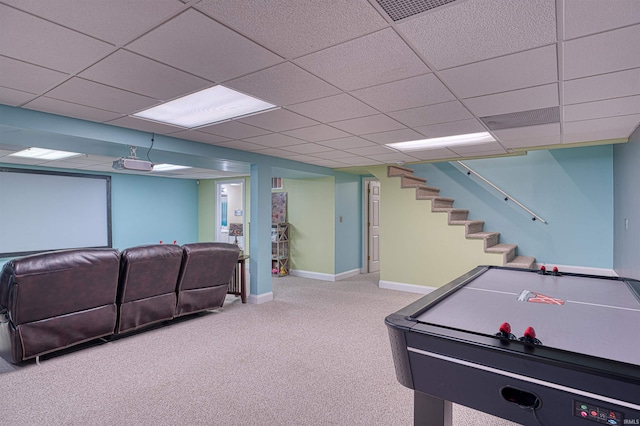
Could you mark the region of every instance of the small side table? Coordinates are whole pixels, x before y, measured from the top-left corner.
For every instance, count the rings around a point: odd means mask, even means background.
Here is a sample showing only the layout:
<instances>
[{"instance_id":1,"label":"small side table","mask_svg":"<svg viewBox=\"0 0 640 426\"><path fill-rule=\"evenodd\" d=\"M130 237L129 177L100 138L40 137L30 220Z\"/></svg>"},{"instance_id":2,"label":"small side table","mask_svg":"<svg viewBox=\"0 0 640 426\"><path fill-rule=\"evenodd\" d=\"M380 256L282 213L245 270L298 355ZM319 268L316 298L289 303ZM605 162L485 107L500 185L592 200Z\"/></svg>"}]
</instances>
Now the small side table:
<instances>
[{"instance_id":1,"label":"small side table","mask_svg":"<svg viewBox=\"0 0 640 426\"><path fill-rule=\"evenodd\" d=\"M242 303L246 303L246 284L245 271L246 273L245 264L246 260L249 259L249 255L243 255L239 257L230 282L227 293L230 294L241 297Z\"/></svg>"}]
</instances>

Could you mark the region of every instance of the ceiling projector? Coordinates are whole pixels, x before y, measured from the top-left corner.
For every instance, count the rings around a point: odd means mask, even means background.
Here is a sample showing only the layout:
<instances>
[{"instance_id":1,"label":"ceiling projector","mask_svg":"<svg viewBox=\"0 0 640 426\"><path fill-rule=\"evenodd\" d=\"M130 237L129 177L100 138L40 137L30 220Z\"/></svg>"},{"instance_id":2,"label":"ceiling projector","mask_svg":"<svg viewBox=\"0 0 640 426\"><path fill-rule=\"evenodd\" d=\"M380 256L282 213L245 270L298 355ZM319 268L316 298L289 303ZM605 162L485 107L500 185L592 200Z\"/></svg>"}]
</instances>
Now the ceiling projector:
<instances>
[{"instance_id":1,"label":"ceiling projector","mask_svg":"<svg viewBox=\"0 0 640 426\"><path fill-rule=\"evenodd\" d=\"M142 160L135 158L120 158L114 161L112 167L117 170L130 170L147 172L151 172L153 169L153 163L149 161Z\"/></svg>"}]
</instances>

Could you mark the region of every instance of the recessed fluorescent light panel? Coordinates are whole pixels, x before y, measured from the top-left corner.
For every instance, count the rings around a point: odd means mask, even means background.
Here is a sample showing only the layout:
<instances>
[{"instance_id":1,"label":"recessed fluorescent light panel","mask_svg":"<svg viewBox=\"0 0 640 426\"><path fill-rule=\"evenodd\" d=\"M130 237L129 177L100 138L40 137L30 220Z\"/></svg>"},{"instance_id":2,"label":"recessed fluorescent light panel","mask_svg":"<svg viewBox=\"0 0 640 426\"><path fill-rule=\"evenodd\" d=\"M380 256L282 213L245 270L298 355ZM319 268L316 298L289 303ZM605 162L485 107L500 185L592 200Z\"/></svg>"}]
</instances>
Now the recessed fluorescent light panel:
<instances>
[{"instance_id":1,"label":"recessed fluorescent light panel","mask_svg":"<svg viewBox=\"0 0 640 426\"><path fill-rule=\"evenodd\" d=\"M161 164L154 164L153 168L153 172L159 172L172 171L186 169L190 168L192 167L186 166L169 164L165 163Z\"/></svg>"},{"instance_id":2,"label":"recessed fluorescent light panel","mask_svg":"<svg viewBox=\"0 0 640 426\"><path fill-rule=\"evenodd\" d=\"M46 149L33 147L22 150L8 155L25 158L41 159L44 160L57 160L74 157L82 155L81 153L72 152L55 150Z\"/></svg>"},{"instance_id":3,"label":"recessed fluorescent light panel","mask_svg":"<svg viewBox=\"0 0 640 426\"><path fill-rule=\"evenodd\" d=\"M165 103L132 115L136 117L188 128L194 128L261 112L275 108L277 106L222 86L218 85Z\"/></svg>"},{"instance_id":4,"label":"recessed fluorescent light panel","mask_svg":"<svg viewBox=\"0 0 640 426\"><path fill-rule=\"evenodd\" d=\"M492 142L496 140L487 132L481 132L479 133L475 133L443 137L418 140L386 144L386 146L403 151L414 151L441 148L452 146L465 145L472 145Z\"/></svg>"}]
</instances>

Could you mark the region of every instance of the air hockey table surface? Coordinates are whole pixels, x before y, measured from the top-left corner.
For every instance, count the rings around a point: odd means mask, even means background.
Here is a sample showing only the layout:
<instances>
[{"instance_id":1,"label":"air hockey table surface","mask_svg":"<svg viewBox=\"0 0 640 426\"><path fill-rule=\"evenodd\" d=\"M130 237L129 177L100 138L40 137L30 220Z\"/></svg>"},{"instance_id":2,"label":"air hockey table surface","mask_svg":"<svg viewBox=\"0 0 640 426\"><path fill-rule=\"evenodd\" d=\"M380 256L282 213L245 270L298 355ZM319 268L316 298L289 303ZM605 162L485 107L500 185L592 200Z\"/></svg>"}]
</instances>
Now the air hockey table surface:
<instances>
[{"instance_id":1,"label":"air hockey table surface","mask_svg":"<svg viewBox=\"0 0 640 426\"><path fill-rule=\"evenodd\" d=\"M627 424L640 418L640 281L625 278L563 273L556 274L482 265L388 317L387 321L398 381L415 391L415 422L420 425L430 415L429 423L434 424L434 410L425 410L421 407L440 400L456 402L525 424L580 424L583 419L611 425ZM540 345L519 341L528 327L533 327ZM497 336L500 326L509 322L513 340Z\"/></svg>"}]
</instances>

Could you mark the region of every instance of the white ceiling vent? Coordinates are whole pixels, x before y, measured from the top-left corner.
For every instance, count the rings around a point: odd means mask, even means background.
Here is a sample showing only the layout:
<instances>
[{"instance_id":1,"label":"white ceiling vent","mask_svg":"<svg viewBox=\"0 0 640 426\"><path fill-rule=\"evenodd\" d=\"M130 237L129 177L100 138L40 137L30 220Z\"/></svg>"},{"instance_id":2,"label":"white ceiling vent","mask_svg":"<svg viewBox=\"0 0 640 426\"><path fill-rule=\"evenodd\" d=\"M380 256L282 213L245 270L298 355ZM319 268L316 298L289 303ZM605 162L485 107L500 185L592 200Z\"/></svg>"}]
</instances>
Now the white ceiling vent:
<instances>
[{"instance_id":1,"label":"white ceiling vent","mask_svg":"<svg viewBox=\"0 0 640 426\"><path fill-rule=\"evenodd\" d=\"M497 130L524 127L554 123L560 123L560 118L559 107L552 107L512 113L489 116L480 118L490 130Z\"/></svg>"},{"instance_id":2,"label":"white ceiling vent","mask_svg":"<svg viewBox=\"0 0 640 426\"><path fill-rule=\"evenodd\" d=\"M394 21L398 21L403 19L453 2L458 0L377 0L378 3L391 18Z\"/></svg>"}]
</instances>

